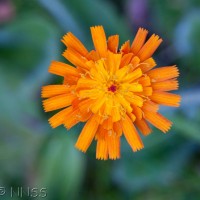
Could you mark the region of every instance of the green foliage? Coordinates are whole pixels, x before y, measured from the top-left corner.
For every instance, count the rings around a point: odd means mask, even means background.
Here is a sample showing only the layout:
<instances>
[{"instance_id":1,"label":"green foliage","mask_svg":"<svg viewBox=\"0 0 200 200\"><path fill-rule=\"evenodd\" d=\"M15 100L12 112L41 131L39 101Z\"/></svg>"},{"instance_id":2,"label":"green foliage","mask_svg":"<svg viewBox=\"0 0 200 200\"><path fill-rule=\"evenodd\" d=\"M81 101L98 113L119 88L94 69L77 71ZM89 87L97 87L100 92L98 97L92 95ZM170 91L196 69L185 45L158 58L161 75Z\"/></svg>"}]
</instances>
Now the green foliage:
<instances>
[{"instance_id":1,"label":"green foliage","mask_svg":"<svg viewBox=\"0 0 200 200\"><path fill-rule=\"evenodd\" d=\"M168 65L172 63L178 65L181 72L181 87L182 101L181 106L178 110L168 109L163 110L163 114L168 116L173 122L173 127L169 133L163 134L157 130L147 137L143 137L145 147L141 152L133 153L127 143L123 140L121 145L122 149L122 158L117 161L96 161L95 156L95 148L93 143L86 156L74 148L75 142L82 127L79 125L68 131L62 127L52 130L48 124L48 118L53 114L45 114L42 109L40 94L41 86L46 84L62 81L47 73L51 60L61 60L61 54L64 47L59 41L66 31L71 31L80 38L88 48L93 48L89 31L89 27L93 25L104 25L107 35L120 34L121 43L128 39L132 40L133 36L131 29L136 30L132 25L131 18L126 10L130 5L131 0L122 2L112 0L108 1L104 0L57 0L24 1L18 0L12 2L15 9L15 17L10 21L0 26L0 160L0 186L11 187L47 187L47 199L117 199L134 199L138 200L147 199L155 200L160 199L192 199L196 200L200 199L199 185L200 177L199 171L200 139L200 117L199 113L200 99L199 81L200 71L200 41L199 37L200 31L200 4L198 0L188 1L184 0L166 1L150 0L145 2L148 9L146 15L147 27L161 34L164 41L157 58L157 62ZM123 4L122 13L116 9ZM4 199L10 199L8 193ZM26 196L21 199L28 199ZM12 199L20 199L16 197Z\"/></svg>"}]
</instances>

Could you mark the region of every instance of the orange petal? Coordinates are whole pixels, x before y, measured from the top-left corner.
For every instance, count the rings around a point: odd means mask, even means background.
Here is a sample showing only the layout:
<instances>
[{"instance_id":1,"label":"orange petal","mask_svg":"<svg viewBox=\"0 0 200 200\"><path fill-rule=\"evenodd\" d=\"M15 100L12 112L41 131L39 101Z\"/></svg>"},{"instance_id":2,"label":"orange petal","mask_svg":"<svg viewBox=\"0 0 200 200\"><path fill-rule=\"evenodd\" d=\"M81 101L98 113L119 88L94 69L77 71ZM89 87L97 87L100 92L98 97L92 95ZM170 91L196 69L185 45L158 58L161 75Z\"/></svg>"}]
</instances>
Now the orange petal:
<instances>
[{"instance_id":1,"label":"orange petal","mask_svg":"<svg viewBox=\"0 0 200 200\"><path fill-rule=\"evenodd\" d=\"M141 84L135 83L122 83L120 87L120 91L125 93L129 91L130 92L142 92L143 90L143 88Z\"/></svg>"},{"instance_id":2,"label":"orange petal","mask_svg":"<svg viewBox=\"0 0 200 200\"><path fill-rule=\"evenodd\" d=\"M108 116L112 115L113 105L113 101L112 94L111 96L107 96L107 98L105 103L105 107L104 114L106 115L110 115Z\"/></svg>"},{"instance_id":3,"label":"orange petal","mask_svg":"<svg viewBox=\"0 0 200 200\"><path fill-rule=\"evenodd\" d=\"M136 95L147 96L151 96L153 91L152 88L153 87L143 87L143 91L141 92L135 93Z\"/></svg>"},{"instance_id":4,"label":"orange petal","mask_svg":"<svg viewBox=\"0 0 200 200\"><path fill-rule=\"evenodd\" d=\"M108 38L108 44L107 42L108 48L109 50L114 53L117 53L118 49L119 41L119 35L114 35L109 37Z\"/></svg>"},{"instance_id":5,"label":"orange petal","mask_svg":"<svg viewBox=\"0 0 200 200\"><path fill-rule=\"evenodd\" d=\"M132 113L135 115L138 120L141 120L143 115L143 113L141 109L142 108L137 107L139 106L131 105L133 109Z\"/></svg>"},{"instance_id":6,"label":"orange petal","mask_svg":"<svg viewBox=\"0 0 200 200\"><path fill-rule=\"evenodd\" d=\"M63 40L61 40L68 48L72 48L73 49L82 55L85 56L89 53L88 52L84 45L81 42L81 41L70 32L66 34L63 38Z\"/></svg>"},{"instance_id":7,"label":"orange petal","mask_svg":"<svg viewBox=\"0 0 200 200\"><path fill-rule=\"evenodd\" d=\"M120 108L119 110L120 104L118 101L114 100L113 103L112 116L111 114L113 122L116 122L120 120L121 119Z\"/></svg>"},{"instance_id":8,"label":"orange petal","mask_svg":"<svg viewBox=\"0 0 200 200\"><path fill-rule=\"evenodd\" d=\"M90 69L97 67L95 65L96 62L94 60L90 60L86 62L86 64L89 68ZM87 74L86 75L84 74L81 75L85 77Z\"/></svg>"},{"instance_id":9,"label":"orange petal","mask_svg":"<svg viewBox=\"0 0 200 200\"><path fill-rule=\"evenodd\" d=\"M88 111L90 112L86 111L84 112L80 112L80 116L79 119L81 122L85 122L91 117L92 113L93 112Z\"/></svg>"},{"instance_id":10,"label":"orange petal","mask_svg":"<svg viewBox=\"0 0 200 200\"><path fill-rule=\"evenodd\" d=\"M86 90L80 90L79 95L78 95L81 99L86 98L96 99L100 97L101 95L102 97L103 92L99 92L99 89L88 89Z\"/></svg>"},{"instance_id":11,"label":"orange petal","mask_svg":"<svg viewBox=\"0 0 200 200\"><path fill-rule=\"evenodd\" d=\"M78 105L79 108L81 112L89 112L90 111L90 107L94 102L96 100L92 99L85 99L87 100L82 100Z\"/></svg>"},{"instance_id":12,"label":"orange petal","mask_svg":"<svg viewBox=\"0 0 200 200\"><path fill-rule=\"evenodd\" d=\"M133 54L131 53L127 53L129 54L124 54L121 60L120 68L125 66L129 64L130 64L131 60L132 60Z\"/></svg>"},{"instance_id":13,"label":"orange petal","mask_svg":"<svg viewBox=\"0 0 200 200\"><path fill-rule=\"evenodd\" d=\"M98 82L95 80L94 80L87 78L80 78L78 81L76 90L77 89L88 89L91 88L89 89L94 88L97 86Z\"/></svg>"},{"instance_id":14,"label":"orange petal","mask_svg":"<svg viewBox=\"0 0 200 200\"><path fill-rule=\"evenodd\" d=\"M94 45L96 50L99 54L99 55L101 58L105 58L106 57L107 47L106 36L104 31L103 26L94 26L96 27L91 27L91 32Z\"/></svg>"},{"instance_id":15,"label":"orange petal","mask_svg":"<svg viewBox=\"0 0 200 200\"><path fill-rule=\"evenodd\" d=\"M135 122L136 118L136 116L132 113L128 113L128 115L132 121L133 122Z\"/></svg>"},{"instance_id":16,"label":"orange petal","mask_svg":"<svg viewBox=\"0 0 200 200\"><path fill-rule=\"evenodd\" d=\"M180 106L180 103L181 99L180 95L170 93L166 92L153 92L152 96L150 96L150 99L156 103L168 106L172 106L176 107Z\"/></svg>"},{"instance_id":17,"label":"orange petal","mask_svg":"<svg viewBox=\"0 0 200 200\"><path fill-rule=\"evenodd\" d=\"M156 63L154 59L152 58L150 58L142 62L139 66L144 74L145 73L147 72L156 66Z\"/></svg>"},{"instance_id":18,"label":"orange petal","mask_svg":"<svg viewBox=\"0 0 200 200\"><path fill-rule=\"evenodd\" d=\"M108 71L110 74L111 75L115 73L119 68L119 67L121 60L122 55L120 54L115 54L109 51L108 52L107 58L105 62L106 63L106 67Z\"/></svg>"},{"instance_id":19,"label":"orange petal","mask_svg":"<svg viewBox=\"0 0 200 200\"><path fill-rule=\"evenodd\" d=\"M129 40L125 42L121 47L120 52L124 53L122 54L126 54L130 53L130 41Z\"/></svg>"},{"instance_id":20,"label":"orange petal","mask_svg":"<svg viewBox=\"0 0 200 200\"><path fill-rule=\"evenodd\" d=\"M88 120L92 114L91 110L90 112L90 107L87 105L91 105L89 104L93 103L93 100L89 99L85 100L79 100L78 98L76 99L72 102L72 105L74 109L78 109L79 111L78 115L77 115L79 119L79 121L84 122Z\"/></svg>"},{"instance_id":21,"label":"orange petal","mask_svg":"<svg viewBox=\"0 0 200 200\"><path fill-rule=\"evenodd\" d=\"M131 82L137 79L138 77L139 79L142 75L142 72L140 68L135 69L133 72L132 72L128 74L127 75L123 80L123 82Z\"/></svg>"},{"instance_id":22,"label":"orange petal","mask_svg":"<svg viewBox=\"0 0 200 200\"><path fill-rule=\"evenodd\" d=\"M75 98L72 102L71 104L74 109L77 109L79 107L79 103L81 103L81 100L79 98Z\"/></svg>"},{"instance_id":23,"label":"orange petal","mask_svg":"<svg viewBox=\"0 0 200 200\"><path fill-rule=\"evenodd\" d=\"M147 121L143 119L139 120L137 119L135 122L138 128L141 132L142 134L146 136L147 135L149 135L152 131L147 122L145 122Z\"/></svg>"},{"instance_id":24,"label":"orange petal","mask_svg":"<svg viewBox=\"0 0 200 200\"><path fill-rule=\"evenodd\" d=\"M99 60L99 56L97 52L95 50L91 50L88 55L88 57L92 58L91 59L95 61Z\"/></svg>"},{"instance_id":25,"label":"orange petal","mask_svg":"<svg viewBox=\"0 0 200 200\"><path fill-rule=\"evenodd\" d=\"M165 66L167 67L163 67L155 69L152 70L147 73L148 75L152 80L152 82L158 82L170 79L175 78L179 76L179 71L177 67L175 66Z\"/></svg>"},{"instance_id":26,"label":"orange petal","mask_svg":"<svg viewBox=\"0 0 200 200\"><path fill-rule=\"evenodd\" d=\"M69 86L65 85L46 85L48 86L44 86L42 87L41 96L43 98L47 98L62 94L67 93L72 89Z\"/></svg>"},{"instance_id":27,"label":"orange petal","mask_svg":"<svg viewBox=\"0 0 200 200\"><path fill-rule=\"evenodd\" d=\"M132 122L128 116L126 115L124 120L121 120L122 127L124 135L127 141L131 147L133 151L136 151L142 149L144 146L140 137Z\"/></svg>"},{"instance_id":28,"label":"orange petal","mask_svg":"<svg viewBox=\"0 0 200 200\"><path fill-rule=\"evenodd\" d=\"M43 105L45 112L47 112L55 110L69 106L75 98L75 96L74 95L69 93L70 94L63 94L56 96L50 98L43 101Z\"/></svg>"},{"instance_id":29,"label":"orange petal","mask_svg":"<svg viewBox=\"0 0 200 200\"><path fill-rule=\"evenodd\" d=\"M151 82L150 77L145 75L146 76L143 76L138 79L138 83L142 84L144 86L150 86L151 84Z\"/></svg>"},{"instance_id":30,"label":"orange petal","mask_svg":"<svg viewBox=\"0 0 200 200\"><path fill-rule=\"evenodd\" d=\"M139 28L139 29L135 37L135 38L132 43L131 47L131 51L135 54L137 54L144 44L148 33L148 31L142 28Z\"/></svg>"},{"instance_id":31,"label":"orange petal","mask_svg":"<svg viewBox=\"0 0 200 200\"><path fill-rule=\"evenodd\" d=\"M69 86L74 86L75 89L75 84L76 86L78 79L79 81L79 77L71 76L65 76L63 82L64 85L69 85L67 86L71 85Z\"/></svg>"},{"instance_id":32,"label":"orange petal","mask_svg":"<svg viewBox=\"0 0 200 200\"><path fill-rule=\"evenodd\" d=\"M153 34L140 50L138 53L138 57L142 60L140 61L143 61L151 57L162 41L163 40L158 38L160 37L156 35L154 34Z\"/></svg>"},{"instance_id":33,"label":"orange petal","mask_svg":"<svg viewBox=\"0 0 200 200\"><path fill-rule=\"evenodd\" d=\"M132 65L131 70L132 71L138 67L140 62L140 59L136 56L134 56L131 61L131 67Z\"/></svg>"},{"instance_id":34,"label":"orange petal","mask_svg":"<svg viewBox=\"0 0 200 200\"><path fill-rule=\"evenodd\" d=\"M121 94L117 93L115 97L116 97L117 101L121 104L126 111L126 112L131 113L132 111L132 107L130 105L129 101L126 100Z\"/></svg>"},{"instance_id":35,"label":"orange petal","mask_svg":"<svg viewBox=\"0 0 200 200\"><path fill-rule=\"evenodd\" d=\"M81 121L81 115L79 110L78 108L76 109L72 109L70 113L69 112L68 117L67 115L64 121L63 120L64 125L68 130L75 125Z\"/></svg>"},{"instance_id":36,"label":"orange petal","mask_svg":"<svg viewBox=\"0 0 200 200\"><path fill-rule=\"evenodd\" d=\"M74 65L83 69L84 69L88 70L89 68L86 64L86 63L88 60L84 57L82 56L77 52L73 49L68 48L62 55Z\"/></svg>"},{"instance_id":37,"label":"orange petal","mask_svg":"<svg viewBox=\"0 0 200 200\"><path fill-rule=\"evenodd\" d=\"M115 132L117 136L121 136L122 134L122 127L120 122L118 121L119 122L114 122L113 124L113 128L114 134Z\"/></svg>"},{"instance_id":38,"label":"orange petal","mask_svg":"<svg viewBox=\"0 0 200 200\"><path fill-rule=\"evenodd\" d=\"M119 82L123 81L125 76L127 76L127 74L129 74L131 68L130 65L126 65L128 66L125 66L121 68L115 73L116 77L117 78Z\"/></svg>"},{"instance_id":39,"label":"orange petal","mask_svg":"<svg viewBox=\"0 0 200 200\"><path fill-rule=\"evenodd\" d=\"M96 98L96 102L95 100L94 102L90 107L91 111L94 113L98 113L100 109L103 105L104 104L106 99L104 95L104 94L101 96L97 99Z\"/></svg>"},{"instance_id":40,"label":"orange petal","mask_svg":"<svg viewBox=\"0 0 200 200\"><path fill-rule=\"evenodd\" d=\"M59 112L53 116L49 119L49 122L52 128L55 128L64 123L62 122L67 118L71 117L70 115L72 111L73 110L71 106L69 107L68 107Z\"/></svg>"},{"instance_id":41,"label":"orange petal","mask_svg":"<svg viewBox=\"0 0 200 200\"><path fill-rule=\"evenodd\" d=\"M87 122L83 129L82 130L75 145L77 149L82 150L80 151L86 152L92 141L95 135L99 125L99 116L97 115L93 115Z\"/></svg>"},{"instance_id":42,"label":"orange petal","mask_svg":"<svg viewBox=\"0 0 200 200\"><path fill-rule=\"evenodd\" d=\"M80 76L76 68L73 67L67 64L61 62L53 61L52 62L49 68L49 72L56 75L63 76L74 76L78 77Z\"/></svg>"},{"instance_id":43,"label":"orange petal","mask_svg":"<svg viewBox=\"0 0 200 200\"><path fill-rule=\"evenodd\" d=\"M110 133L106 134L106 139L108 147L108 154L110 159L115 160L119 158L120 158L120 138L115 135L112 132L110 136L109 134Z\"/></svg>"},{"instance_id":44,"label":"orange petal","mask_svg":"<svg viewBox=\"0 0 200 200\"><path fill-rule=\"evenodd\" d=\"M157 91L166 91L177 90L179 86L178 81L173 79L169 80L160 82L155 82L151 84L152 88Z\"/></svg>"},{"instance_id":45,"label":"orange petal","mask_svg":"<svg viewBox=\"0 0 200 200\"><path fill-rule=\"evenodd\" d=\"M108 158L108 148L107 141L104 140L106 139L97 139L96 154L96 159L107 160Z\"/></svg>"},{"instance_id":46,"label":"orange petal","mask_svg":"<svg viewBox=\"0 0 200 200\"><path fill-rule=\"evenodd\" d=\"M109 130L113 129L113 123L112 118L110 115L108 118L103 121L102 126L105 130Z\"/></svg>"},{"instance_id":47,"label":"orange petal","mask_svg":"<svg viewBox=\"0 0 200 200\"><path fill-rule=\"evenodd\" d=\"M144 118L145 116L145 120L146 119L157 128L161 130L161 131L165 133L171 128L172 122L165 118L165 117L158 113L151 112L145 111Z\"/></svg>"},{"instance_id":48,"label":"orange petal","mask_svg":"<svg viewBox=\"0 0 200 200\"><path fill-rule=\"evenodd\" d=\"M105 139L105 135L107 134L107 129L106 131L100 123L96 134L95 137L96 140L101 139ZM101 120L100 119L100 121L101 121Z\"/></svg>"},{"instance_id":49,"label":"orange petal","mask_svg":"<svg viewBox=\"0 0 200 200\"><path fill-rule=\"evenodd\" d=\"M96 80L97 81L104 82L108 80L109 76L108 71L106 69L107 65L106 65L104 60L103 59L99 59L101 60L96 61L94 66L91 69L89 75L91 78ZM100 72L102 73L99 73Z\"/></svg>"},{"instance_id":50,"label":"orange petal","mask_svg":"<svg viewBox=\"0 0 200 200\"><path fill-rule=\"evenodd\" d=\"M132 94L133 95L126 95L125 97L127 100L128 101L131 103L131 107L133 105L140 107L142 107L144 99L143 101L143 97L142 99L140 96Z\"/></svg>"},{"instance_id":51,"label":"orange petal","mask_svg":"<svg viewBox=\"0 0 200 200\"><path fill-rule=\"evenodd\" d=\"M144 101L142 108L142 110L144 110L152 112L157 112L159 109L159 105L149 100L148 101Z\"/></svg>"}]
</instances>

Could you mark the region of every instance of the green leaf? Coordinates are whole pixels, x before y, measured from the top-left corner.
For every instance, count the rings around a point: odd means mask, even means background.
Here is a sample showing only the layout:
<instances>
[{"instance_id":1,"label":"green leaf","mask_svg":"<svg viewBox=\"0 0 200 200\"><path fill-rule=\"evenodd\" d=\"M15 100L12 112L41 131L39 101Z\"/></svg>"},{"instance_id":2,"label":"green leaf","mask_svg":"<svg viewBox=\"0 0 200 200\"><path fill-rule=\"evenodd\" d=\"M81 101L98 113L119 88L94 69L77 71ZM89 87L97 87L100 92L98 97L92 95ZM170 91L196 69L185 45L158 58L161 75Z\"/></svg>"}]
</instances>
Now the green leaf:
<instances>
[{"instance_id":1,"label":"green leaf","mask_svg":"<svg viewBox=\"0 0 200 200\"><path fill-rule=\"evenodd\" d=\"M53 135L48 139L44 145L40 156L39 163L37 162L38 175L37 176L38 178L35 185L39 185L42 187L46 187L48 195L52 199L65 199L69 197L72 199L77 195L77 191L79 191L79 187L84 174L85 168L85 162L81 153L77 151L74 147L74 142L70 140L69 136L64 133L58 133Z\"/></svg>"},{"instance_id":2,"label":"green leaf","mask_svg":"<svg viewBox=\"0 0 200 200\"><path fill-rule=\"evenodd\" d=\"M194 140L195 141L200 143L200 136L199 132L200 128L199 124L196 123L188 119L178 116L179 117L174 118L174 129L181 134L185 136Z\"/></svg>"}]
</instances>

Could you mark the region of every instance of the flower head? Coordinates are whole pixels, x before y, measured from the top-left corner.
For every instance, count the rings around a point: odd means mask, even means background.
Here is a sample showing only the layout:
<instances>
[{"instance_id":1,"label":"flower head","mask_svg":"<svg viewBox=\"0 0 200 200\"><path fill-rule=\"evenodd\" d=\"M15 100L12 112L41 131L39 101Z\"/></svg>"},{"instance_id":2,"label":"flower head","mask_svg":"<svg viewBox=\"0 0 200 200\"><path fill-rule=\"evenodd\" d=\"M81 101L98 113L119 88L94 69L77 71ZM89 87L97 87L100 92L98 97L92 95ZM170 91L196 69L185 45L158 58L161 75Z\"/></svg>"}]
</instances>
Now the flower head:
<instances>
[{"instance_id":1,"label":"flower head","mask_svg":"<svg viewBox=\"0 0 200 200\"><path fill-rule=\"evenodd\" d=\"M123 134L134 152L143 148L144 146L136 128L144 135L148 135L152 132L149 123L166 133L170 128L173 123L157 112L160 105L172 106L176 107L179 106L180 96L175 94L169 93L168 91L178 89L178 82L176 78L180 75L176 66L167 66L153 69L156 64L152 56L162 41L157 35L153 35L146 41L148 31L140 27L131 45L129 41L125 42L118 51L119 37L118 35L109 36L107 41L103 26L96 26L90 28L95 49L89 52L80 41L71 33L67 33L63 38L62 42L66 45L67 49L62 55L73 65L69 65L61 62L53 61L49 68L49 72L64 78L62 85L50 85L42 87L42 98L48 98L43 101L44 110L47 112L59 109L63 109L48 120L53 128L63 124L68 129L80 122L87 122L81 132L75 145L81 151L86 152L94 138L97 141L96 152L96 159L116 159L120 157L120 139Z\"/></svg>"}]
</instances>

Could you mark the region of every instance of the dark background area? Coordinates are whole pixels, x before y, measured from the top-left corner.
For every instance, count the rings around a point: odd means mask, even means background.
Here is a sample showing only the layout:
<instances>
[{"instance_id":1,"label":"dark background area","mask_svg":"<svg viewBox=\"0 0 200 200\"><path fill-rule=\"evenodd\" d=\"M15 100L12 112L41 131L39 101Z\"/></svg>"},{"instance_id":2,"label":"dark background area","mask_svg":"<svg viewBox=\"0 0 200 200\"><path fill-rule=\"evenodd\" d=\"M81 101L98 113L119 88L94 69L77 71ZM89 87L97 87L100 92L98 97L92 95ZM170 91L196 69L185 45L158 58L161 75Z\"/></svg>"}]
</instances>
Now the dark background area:
<instances>
[{"instance_id":1,"label":"dark background area","mask_svg":"<svg viewBox=\"0 0 200 200\"><path fill-rule=\"evenodd\" d=\"M63 200L68 199L99 200L120 199L149 200L182 200L186 199L195 200L200 200L200 42L200 0L194 0L120 0L12 0L0 0L0 188L4 187L6 191L4 195L0 192L0 199L11 200L10 191L12 187L16 192L21 186L25 194L21 198L15 194L12 199L45 199L52 200L56 199ZM95 144L91 146L86 155L75 149L74 145L82 127L81 124L67 131L63 126L53 130L48 123L48 118L53 114L43 112L40 95L41 86L53 83L58 83L62 80L49 74L47 70L52 59L67 62L61 56L65 47L60 41L63 35L69 31L73 32L85 45L89 49L93 48L89 27L96 25L103 25L107 35L120 34L120 44L129 39L133 39L138 27L143 27L149 30L150 34L157 33L164 41L155 54L155 58L159 66L163 66L177 64L180 71L180 89L177 93L182 95L181 108L162 108L161 112L175 123L172 128L166 135L155 129L153 133L147 137L142 137L146 148L134 154L126 142L122 140L121 159L116 161L99 161L95 159ZM27 187L39 189L46 188L47 198L41 198L41 193L35 198L27 194Z\"/></svg>"}]
</instances>

